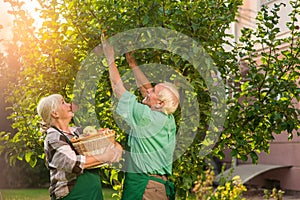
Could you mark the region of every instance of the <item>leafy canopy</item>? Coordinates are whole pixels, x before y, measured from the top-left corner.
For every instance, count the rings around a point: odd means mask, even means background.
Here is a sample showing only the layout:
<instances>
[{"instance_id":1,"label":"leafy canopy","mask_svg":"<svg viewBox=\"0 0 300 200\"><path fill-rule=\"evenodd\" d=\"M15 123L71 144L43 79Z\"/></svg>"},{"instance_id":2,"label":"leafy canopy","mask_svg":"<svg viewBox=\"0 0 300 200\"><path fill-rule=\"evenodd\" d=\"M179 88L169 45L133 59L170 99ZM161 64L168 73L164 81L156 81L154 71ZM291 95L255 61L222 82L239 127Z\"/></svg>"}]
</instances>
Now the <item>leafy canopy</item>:
<instances>
[{"instance_id":1,"label":"leafy canopy","mask_svg":"<svg viewBox=\"0 0 300 200\"><path fill-rule=\"evenodd\" d=\"M36 114L36 105L41 97L53 93L61 93L68 101L73 99L73 85L83 61L100 42L100 36L104 31L108 37L134 28L151 27L161 27L180 32L200 43L212 59L226 85L227 99L227 112L222 134L210 155L203 159L199 157L199 152L204 144L203 140L208 130L207 126L211 118L211 109L212 101L203 78L191 64L177 55L158 49L142 49L136 52L137 63L159 63L168 65L186 78L193 88L199 105L200 119L195 128L196 137L182 156L175 161L173 175L179 196L185 197L198 175L202 173L210 156L224 157L223 151L228 148L232 150L231 156L246 160L251 156L253 162L257 161L257 153L269 150L269 143L274 134L288 133L291 139L299 127L299 111L295 105L299 100L299 61L298 57L299 47L299 28L296 24L299 13L298 1L290 1L293 9L287 26L292 33L285 38L276 38L280 31L276 25L279 19L278 12L283 4L277 5L271 10L263 6L257 17L257 29L253 30L246 28L242 30L242 36L238 44L229 43L230 34L225 33L231 22L235 21L238 9L243 0L166 1L162 0L150 1L145 0L135 1L90 1L68 0L61 1L53 0L45 1L39 0L41 17L44 21L41 27L33 28L33 21L23 9L22 4L18 1L11 0L12 9L11 14L15 16L13 38L9 47L14 49L9 55L14 56L18 69L16 73L9 75L14 77L6 94L11 110L12 127L17 131L13 134L1 132L2 146L5 145L5 151L10 159L24 159L34 167L39 157L43 158L43 136L40 132L39 119ZM112 116L110 96L111 92L107 70L98 82L96 109L101 126L116 129L119 134L118 140L124 145L124 131L119 129ZM120 189L122 174L114 170L103 170L103 176L114 185L115 189ZM123 56L116 61L122 73L129 69ZM240 66L247 68L247 74L241 73ZM175 113L176 121L180 122L180 113ZM225 44L231 46L232 50L225 49ZM256 49L257 45L261 47L260 53ZM285 44L285 48L280 47Z\"/></svg>"}]
</instances>

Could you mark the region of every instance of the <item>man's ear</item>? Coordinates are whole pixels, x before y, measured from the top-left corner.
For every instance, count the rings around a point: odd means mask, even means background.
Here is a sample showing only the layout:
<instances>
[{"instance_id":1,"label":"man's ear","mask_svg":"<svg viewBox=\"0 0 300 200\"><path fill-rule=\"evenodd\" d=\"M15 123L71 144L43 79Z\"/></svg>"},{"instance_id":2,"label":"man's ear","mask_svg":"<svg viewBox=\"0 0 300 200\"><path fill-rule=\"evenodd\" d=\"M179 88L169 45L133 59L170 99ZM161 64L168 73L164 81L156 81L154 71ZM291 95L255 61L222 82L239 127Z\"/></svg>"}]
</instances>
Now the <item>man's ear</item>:
<instances>
[{"instance_id":1,"label":"man's ear","mask_svg":"<svg viewBox=\"0 0 300 200\"><path fill-rule=\"evenodd\" d=\"M165 102L164 101L160 101L159 106L160 104L161 108L165 106Z\"/></svg>"},{"instance_id":2,"label":"man's ear","mask_svg":"<svg viewBox=\"0 0 300 200\"><path fill-rule=\"evenodd\" d=\"M165 104L164 101L159 101L156 105L155 103L155 108L158 109L159 109L163 108Z\"/></svg>"}]
</instances>

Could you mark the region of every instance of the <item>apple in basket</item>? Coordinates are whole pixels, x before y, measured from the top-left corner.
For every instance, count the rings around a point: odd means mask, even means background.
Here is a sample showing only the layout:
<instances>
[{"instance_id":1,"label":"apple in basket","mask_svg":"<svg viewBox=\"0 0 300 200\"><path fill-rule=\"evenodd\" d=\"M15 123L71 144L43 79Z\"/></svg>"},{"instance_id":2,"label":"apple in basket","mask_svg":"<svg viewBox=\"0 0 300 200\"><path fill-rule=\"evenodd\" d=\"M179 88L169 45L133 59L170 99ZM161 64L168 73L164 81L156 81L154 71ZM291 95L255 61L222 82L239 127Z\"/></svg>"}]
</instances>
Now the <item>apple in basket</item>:
<instances>
[{"instance_id":1,"label":"apple in basket","mask_svg":"<svg viewBox=\"0 0 300 200\"><path fill-rule=\"evenodd\" d=\"M114 134L115 132L115 131L108 128L100 128L98 131L98 133L104 136L111 135L109 134Z\"/></svg>"},{"instance_id":2,"label":"apple in basket","mask_svg":"<svg viewBox=\"0 0 300 200\"><path fill-rule=\"evenodd\" d=\"M98 132L96 128L96 126L88 126L84 128L83 131L83 136L89 136L97 134Z\"/></svg>"},{"instance_id":3,"label":"apple in basket","mask_svg":"<svg viewBox=\"0 0 300 200\"><path fill-rule=\"evenodd\" d=\"M106 150L114 147L115 139L115 131L108 128L101 128L97 129L96 126L87 126L82 130L82 134L77 138L72 138L71 141L74 147L79 154L87 156L92 156L96 155L103 154Z\"/></svg>"}]
</instances>

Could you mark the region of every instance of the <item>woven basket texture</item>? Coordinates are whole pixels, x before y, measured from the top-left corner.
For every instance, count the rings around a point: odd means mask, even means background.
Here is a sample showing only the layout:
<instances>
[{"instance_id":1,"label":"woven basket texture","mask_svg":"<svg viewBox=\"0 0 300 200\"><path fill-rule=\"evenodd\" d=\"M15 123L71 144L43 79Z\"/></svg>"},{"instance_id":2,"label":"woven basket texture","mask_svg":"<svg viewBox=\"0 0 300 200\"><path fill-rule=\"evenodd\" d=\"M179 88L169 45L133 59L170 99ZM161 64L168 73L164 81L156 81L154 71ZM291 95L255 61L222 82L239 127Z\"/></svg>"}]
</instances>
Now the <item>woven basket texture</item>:
<instances>
[{"instance_id":1,"label":"woven basket texture","mask_svg":"<svg viewBox=\"0 0 300 200\"><path fill-rule=\"evenodd\" d=\"M80 155L90 156L102 154L109 148L113 148L115 141L115 134L112 134L104 136L100 134L95 134L95 135L83 137L79 137L78 139L72 141L74 147Z\"/></svg>"}]
</instances>

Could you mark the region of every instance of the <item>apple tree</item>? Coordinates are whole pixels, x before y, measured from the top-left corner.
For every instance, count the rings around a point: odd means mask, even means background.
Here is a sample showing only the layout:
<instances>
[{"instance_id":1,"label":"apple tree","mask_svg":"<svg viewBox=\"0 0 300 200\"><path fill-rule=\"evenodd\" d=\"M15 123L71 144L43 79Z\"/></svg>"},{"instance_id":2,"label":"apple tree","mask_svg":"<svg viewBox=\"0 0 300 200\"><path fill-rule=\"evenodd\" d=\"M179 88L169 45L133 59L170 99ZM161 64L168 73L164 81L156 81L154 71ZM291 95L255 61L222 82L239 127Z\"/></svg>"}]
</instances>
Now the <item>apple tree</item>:
<instances>
[{"instance_id":1,"label":"apple tree","mask_svg":"<svg viewBox=\"0 0 300 200\"><path fill-rule=\"evenodd\" d=\"M208 124L212 120L211 109L213 102L204 79L189 61L176 54L162 49L150 48L136 50L135 55L139 64L156 63L167 65L184 77L194 89L194 96L187 98L190 103L198 102L200 119L190 126L195 126L192 132L193 140L184 153L173 163L173 176L177 189L177 193L180 198L186 198L193 183L206 167L209 159L213 156L224 158L223 150L229 148L232 156L245 160L250 156L253 162L257 162L257 153L263 151L268 152L273 133L280 134L285 131L292 137L299 127L299 111L294 103L299 100L299 89L297 85L299 78L299 61L298 57L299 47L299 28L296 24L299 11L298 1L291 1L293 9L287 26L292 33L286 38L276 38L280 30L276 27L279 17L277 13L283 4L275 6L271 12L264 6L257 16L257 29L243 29L239 44L231 44L228 38L232 37L226 31L236 19L242 0L167 1L162 0L150 1L89 1L69 0L59 1L55 0L43 1L39 0L41 17L44 21L41 27L34 28L33 22L24 11L21 3L11 0L12 9L11 14L15 15L14 34L15 54L20 66L15 80L11 82L11 86L6 92L11 112L12 126L16 131L15 135L3 131L1 139L11 159L24 159L34 167L37 160L44 157L42 147L43 136L40 132L40 120L36 114L36 105L41 97L53 93L59 93L69 100L73 100L73 87L77 75L86 59L100 42L100 33L105 33L108 37L137 28L160 27L179 32L191 38L202 46L209 57L197 61L207 63L212 60L219 73L219 77L224 83L226 94L226 118L221 134L211 152L204 157L199 156L203 147L208 144L203 140L208 133ZM119 140L123 145L126 137L124 131L119 128L114 120L111 99L111 90L108 78L108 73L105 69L97 85L95 110L101 126L117 130ZM122 174L115 170L106 169L102 171L104 177L114 185L116 189L120 189ZM116 61L122 74L129 70L123 54ZM175 116L179 127L181 119L179 111ZM256 51L257 44L264 48L260 53ZM291 44L283 50L278 48L283 44ZM241 65L247 69L247 73L240 71ZM232 50L225 49L225 45L231 46Z\"/></svg>"}]
</instances>

